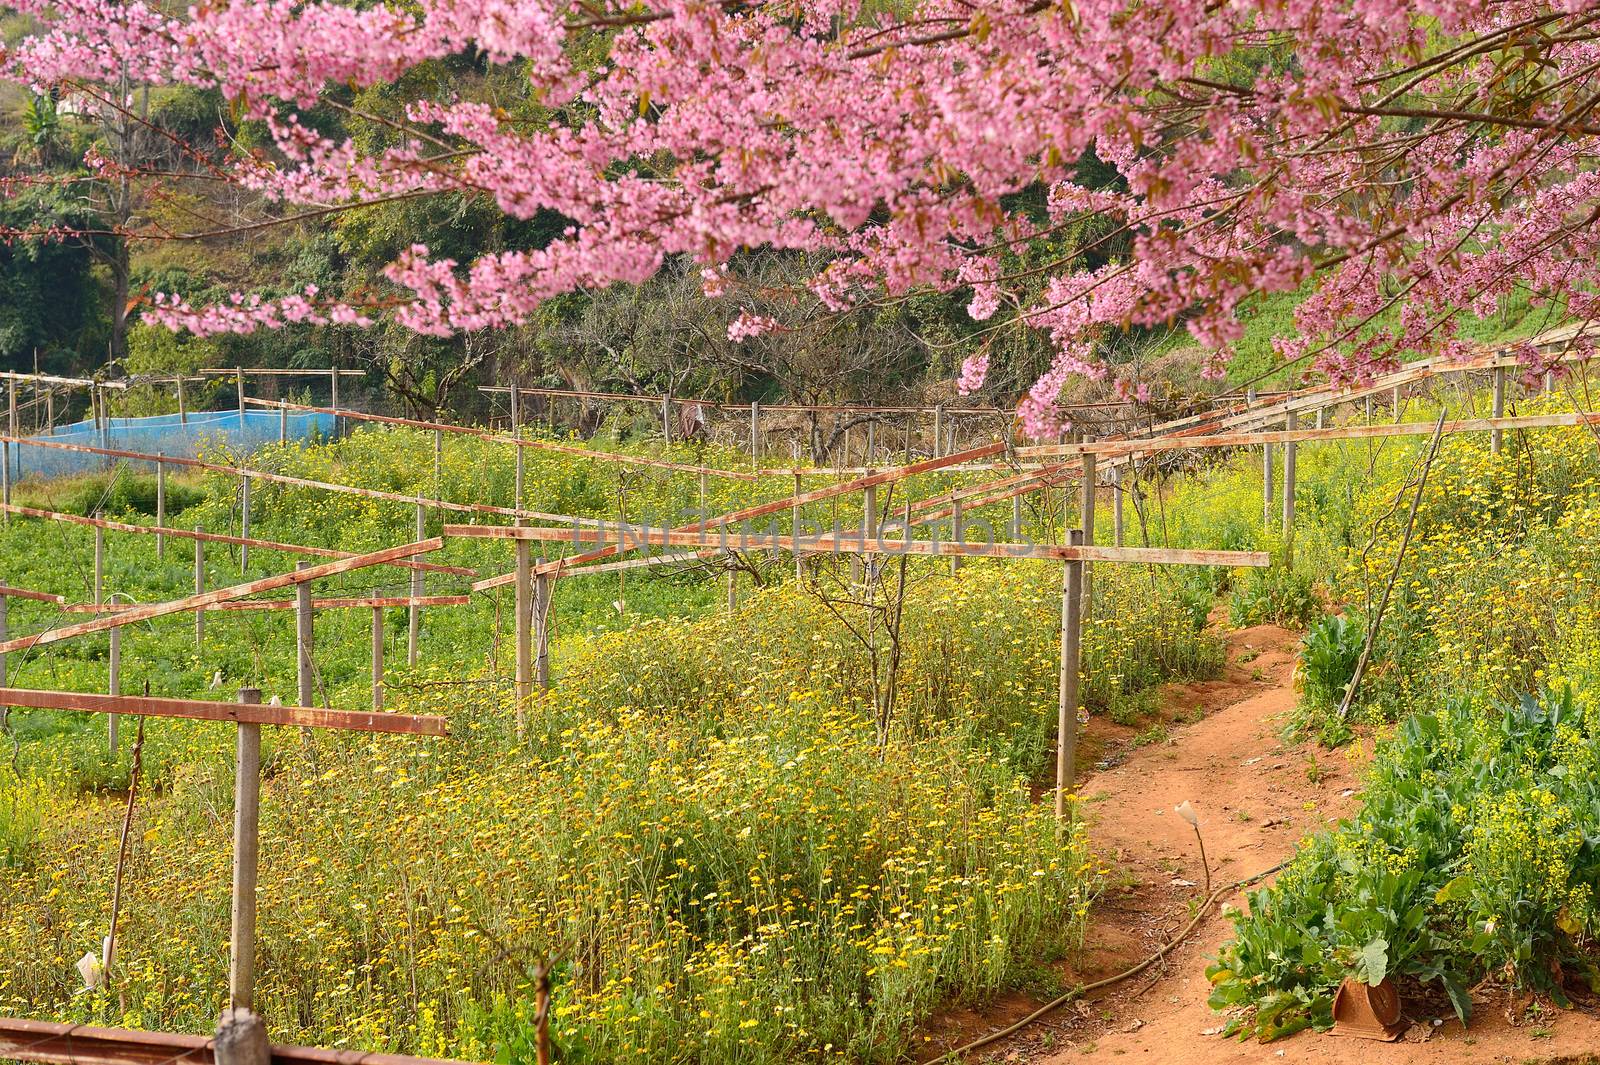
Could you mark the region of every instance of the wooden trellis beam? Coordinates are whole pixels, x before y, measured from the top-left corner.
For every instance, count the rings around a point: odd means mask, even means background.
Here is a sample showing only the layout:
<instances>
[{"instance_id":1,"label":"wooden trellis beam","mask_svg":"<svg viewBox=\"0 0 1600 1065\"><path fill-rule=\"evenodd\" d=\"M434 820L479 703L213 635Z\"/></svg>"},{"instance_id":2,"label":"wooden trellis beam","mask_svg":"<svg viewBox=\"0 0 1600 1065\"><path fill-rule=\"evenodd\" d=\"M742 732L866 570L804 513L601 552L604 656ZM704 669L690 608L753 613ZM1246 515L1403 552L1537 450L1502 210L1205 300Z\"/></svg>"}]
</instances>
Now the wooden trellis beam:
<instances>
[{"instance_id":1,"label":"wooden trellis beam","mask_svg":"<svg viewBox=\"0 0 1600 1065\"><path fill-rule=\"evenodd\" d=\"M0 688L0 705L22 708L175 718L267 725L290 726L443 737L449 734L443 717L336 710L302 706L273 706L264 704L101 694L31 689Z\"/></svg>"},{"instance_id":2,"label":"wooden trellis beam","mask_svg":"<svg viewBox=\"0 0 1600 1065\"><path fill-rule=\"evenodd\" d=\"M968 557L1242 567L1266 567L1270 562L1268 552L1153 548L942 541L826 534L800 537L761 533L722 533L715 530L672 530L623 527L578 530L550 527L461 526L445 526L443 535L465 537L583 544L596 543L616 544L624 550L654 546L680 546L726 550L779 550L817 553L913 555L952 557Z\"/></svg>"},{"instance_id":3,"label":"wooden trellis beam","mask_svg":"<svg viewBox=\"0 0 1600 1065\"><path fill-rule=\"evenodd\" d=\"M166 602L140 605L133 609L29 636L0 642L0 654L23 650L42 645L174 614L198 610L213 605L356 570L440 549L444 540L436 538L333 561L283 574L251 581Z\"/></svg>"},{"instance_id":4,"label":"wooden trellis beam","mask_svg":"<svg viewBox=\"0 0 1600 1065\"><path fill-rule=\"evenodd\" d=\"M310 606L317 610L357 608L376 609L459 606L469 604L472 597L465 595L404 597L332 598L313 599ZM243 600L218 603L202 608L209 611L257 611L292 610L298 605L294 599L276 600ZM138 604L90 603L73 603L62 606L64 612L101 614L124 612L138 608Z\"/></svg>"},{"instance_id":5,"label":"wooden trellis beam","mask_svg":"<svg viewBox=\"0 0 1600 1065\"><path fill-rule=\"evenodd\" d=\"M125 533L166 536L182 539L225 544L337 559L355 557L354 552L215 533L154 525L135 524L10 504L0 504L0 512ZM469 567L454 566L401 559L389 564L397 567L467 577L477 577L477 571ZM64 597L54 597L64 603Z\"/></svg>"}]
</instances>

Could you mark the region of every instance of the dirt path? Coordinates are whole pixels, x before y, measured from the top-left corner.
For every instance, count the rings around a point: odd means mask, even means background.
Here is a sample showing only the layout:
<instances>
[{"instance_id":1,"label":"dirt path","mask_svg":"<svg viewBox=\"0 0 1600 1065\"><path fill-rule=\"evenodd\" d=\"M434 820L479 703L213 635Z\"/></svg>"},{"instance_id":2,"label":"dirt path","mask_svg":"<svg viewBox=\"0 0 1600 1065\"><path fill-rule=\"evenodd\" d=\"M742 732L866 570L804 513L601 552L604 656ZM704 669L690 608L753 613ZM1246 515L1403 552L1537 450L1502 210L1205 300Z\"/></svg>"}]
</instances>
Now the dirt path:
<instances>
[{"instance_id":1,"label":"dirt path","mask_svg":"<svg viewBox=\"0 0 1600 1065\"><path fill-rule=\"evenodd\" d=\"M1229 665L1220 680L1168 688L1168 716L1193 723L1173 726L1169 737L1128 750L1118 764L1102 764L1081 787L1094 846L1113 868L1111 885L1099 904L1069 980L1088 982L1123 970L1148 956L1190 921L1205 878L1194 833L1173 807L1189 800L1200 818L1214 884L1228 883L1270 869L1292 855L1299 838L1356 809L1361 766L1349 754L1282 742L1281 718L1294 706L1295 634L1273 625L1228 633ZM1513 1028L1493 1003L1481 1003L1470 1033L1452 1019L1438 1025L1423 1017L1400 1045L1306 1033L1265 1046L1221 1038L1222 1017L1206 1006L1205 966L1231 932L1231 924L1215 912L1167 961L1094 1000L1069 1005L976 1060L1029 1062L1050 1065L1098 1061L1166 1065L1224 1062L1324 1062L1333 1065L1579 1061L1600 1050L1600 1021L1575 1011ZM997 1028L1026 1014L1035 1004L1018 994L976 1014L952 1015L930 1030L932 1048ZM1218 904L1246 905L1242 894Z\"/></svg>"}]
</instances>

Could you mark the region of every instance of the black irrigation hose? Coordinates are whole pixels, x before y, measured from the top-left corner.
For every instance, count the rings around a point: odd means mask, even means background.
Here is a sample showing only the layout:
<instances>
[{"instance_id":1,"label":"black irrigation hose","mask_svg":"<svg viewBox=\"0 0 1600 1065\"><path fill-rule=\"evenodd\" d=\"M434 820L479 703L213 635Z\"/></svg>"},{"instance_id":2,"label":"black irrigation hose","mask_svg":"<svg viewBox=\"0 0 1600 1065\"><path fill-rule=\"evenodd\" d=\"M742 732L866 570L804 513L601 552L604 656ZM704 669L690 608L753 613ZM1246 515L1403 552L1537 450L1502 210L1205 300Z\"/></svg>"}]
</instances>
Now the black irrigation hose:
<instances>
[{"instance_id":1,"label":"black irrigation hose","mask_svg":"<svg viewBox=\"0 0 1600 1065\"><path fill-rule=\"evenodd\" d=\"M1099 990L1137 975L1164 958L1171 951L1183 942L1205 918L1211 908L1221 898L1283 869L1288 864L1286 860L1260 872L1218 889L1209 896L1186 927L1153 954L1127 970L1091 983L1077 986L1043 1005L1025 1017L1008 1026L947 1052L943 1059L958 1060L968 1054L1014 1034L1056 1009L1093 991Z\"/></svg>"}]
</instances>

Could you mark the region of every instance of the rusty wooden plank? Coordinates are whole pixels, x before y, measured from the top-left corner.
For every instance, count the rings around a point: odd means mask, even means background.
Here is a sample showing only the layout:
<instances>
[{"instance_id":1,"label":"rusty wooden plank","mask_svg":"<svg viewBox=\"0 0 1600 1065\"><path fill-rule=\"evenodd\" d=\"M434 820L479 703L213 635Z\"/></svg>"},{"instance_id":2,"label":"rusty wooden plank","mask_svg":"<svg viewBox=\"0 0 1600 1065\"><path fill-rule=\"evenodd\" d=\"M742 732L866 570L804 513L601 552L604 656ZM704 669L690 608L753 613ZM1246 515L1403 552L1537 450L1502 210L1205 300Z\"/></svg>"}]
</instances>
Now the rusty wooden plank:
<instances>
[{"instance_id":1,"label":"rusty wooden plank","mask_svg":"<svg viewBox=\"0 0 1600 1065\"><path fill-rule=\"evenodd\" d=\"M144 525L90 517L11 504L0 503L0 511L41 519L128 533L151 535L158 534L178 538L250 547L318 557L339 558L354 557L354 552L192 530L152 525ZM472 568L404 560L389 563L395 567L471 577L477 576L477 571Z\"/></svg>"},{"instance_id":2,"label":"rusty wooden plank","mask_svg":"<svg viewBox=\"0 0 1600 1065\"><path fill-rule=\"evenodd\" d=\"M1410 422L1283 430L1262 430L1202 435L1184 438L1156 438L1127 441L1109 441L1084 444L1047 445L1017 449L1021 453L1035 455L1082 453L1122 456L1158 451L1256 446L1267 443L1311 443L1361 439L1432 435L1436 428L1435 422ZM1600 423L1600 414L1578 413L1463 419L1444 422L1444 433L1476 432L1502 430L1572 427Z\"/></svg>"},{"instance_id":3,"label":"rusty wooden plank","mask_svg":"<svg viewBox=\"0 0 1600 1065\"><path fill-rule=\"evenodd\" d=\"M302 706L276 706L261 704L30 689L0 688L0 706L39 709L320 728L340 730L435 736L447 736L446 721L441 717L337 710Z\"/></svg>"},{"instance_id":4,"label":"rusty wooden plank","mask_svg":"<svg viewBox=\"0 0 1600 1065\"><path fill-rule=\"evenodd\" d=\"M673 530L636 528L578 529L547 527L445 526L444 535L484 538L582 544L593 543L619 543L630 549L651 546L680 546L726 550L778 550L817 553L872 554L977 557L1250 567L1265 567L1270 563L1267 552L1090 546L1081 547L1017 543L963 542L824 535L799 537L753 532L726 533L715 530Z\"/></svg>"},{"instance_id":5,"label":"rusty wooden plank","mask_svg":"<svg viewBox=\"0 0 1600 1065\"><path fill-rule=\"evenodd\" d=\"M883 471L837 485L778 499L679 527L676 531L711 529L792 509L799 506L861 491L867 487L896 482L904 478L1004 452L1008 446L1005 442L995 442ZM567 558L544 563L534 568L535 575L551 573L563 568L611 557L620 552L615 545L602 547ZM472 591L483 591L511 583L516 575L510 573L477 582L472 586Z\"/></svg>"},{"instance_id":6,"label":"rusty wooden plank","mask_svg":"<svg viewBox=\"0 0 1600 1065\"><path fill-rule=\"evenodd\" d=\"M0 585L0 597L24 599L52 603L58 605L65 604L66 600L64 596L43 592L4 585Z\"/></svg>"},{"instance_id":7,"label":"rusty wooden plank","mask_svg":"<svg viewBox=\"0 0 1600 1065\"><path fill-rule=\"evenodd\" d=\"M0 1017L0 1058L58 1065L216 1065L212 1038L197 1035L103 1028L83 1025ZM462 1062L375 1053L274 1044L270 1046L271 1065L469 1065Z\"/></svg>"},{"instance_id":8,"label":"rusty wooden plank","mask_svg":"<svg viewBox=\"0 0 1600 1065\"><path fill-rule=\"evenodd\" d=\"M502 435L486 429L340 409L338 414L342 417L388 425L469 436L489 442L536 450L546 450L613 464L664 469L679 472L704 473L729 479L752 480L764 475L763 471L732 471L664 460L595 450L574 445ZM269 408L319 413L334 413L332 409L281 401L247 399L249 405Z\"/></svg>"},{"instance_id":9,"label":"rusty wooden plank","mask_svg":"<svg viewBox=\"0 0 1600 1065\"><path fill-rule=\"evenodd\" d=\"M472 598L466 595L413 597L405 596L358 598L335 598L313 599L312 609L376 608L437 607L468 605ZM297 605L295 600L241 600L213 604L202 609L209 611L265 611L293 609ZM63 611L71 613L102 614L123 612L137 608L139 604L87 603L73 603L62 606Z\"/></svg>"},{"instance_id":10,"label":"rusty wooden plank","mask_svg":"<svg viewBox=\"0 0 1600 1065\"><path fill-rule=\"evenodd\" d=\"M8 653L160 617L204 608L216 603L245 598L261 593L355 570L383 564L398 558L413 556L442 548L444 540L436 538L328 562L287 573L259 579L166 602L141 605L131 610L0 643L0 653Z\"/></svg>"}]
</instances>

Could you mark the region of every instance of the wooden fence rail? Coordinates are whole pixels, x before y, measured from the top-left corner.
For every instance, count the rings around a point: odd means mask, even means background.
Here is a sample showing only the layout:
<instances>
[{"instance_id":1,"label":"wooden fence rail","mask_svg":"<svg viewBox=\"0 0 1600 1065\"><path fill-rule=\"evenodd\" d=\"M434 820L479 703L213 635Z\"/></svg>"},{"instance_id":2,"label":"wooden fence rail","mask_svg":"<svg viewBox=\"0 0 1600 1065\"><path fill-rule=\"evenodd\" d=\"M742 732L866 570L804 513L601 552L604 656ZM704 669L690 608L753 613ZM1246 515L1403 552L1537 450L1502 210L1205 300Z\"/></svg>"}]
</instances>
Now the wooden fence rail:
<instances>
[{"instance_id":1,"label":"wooden fence rail","mask_svg":"<svg viewBox=\"0 0 1600 1065\"><path fill-rule=\"evenodd\" d=\"M442 737L449 735L444 717L379 713L327 709L305 706L275 706L263 704L86 693L47 690L0 688L0 705L12 707L242 723Z\"/></svg>"}]
</instances>

